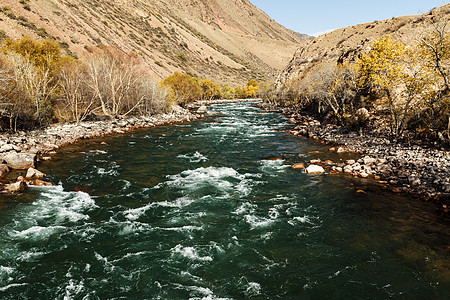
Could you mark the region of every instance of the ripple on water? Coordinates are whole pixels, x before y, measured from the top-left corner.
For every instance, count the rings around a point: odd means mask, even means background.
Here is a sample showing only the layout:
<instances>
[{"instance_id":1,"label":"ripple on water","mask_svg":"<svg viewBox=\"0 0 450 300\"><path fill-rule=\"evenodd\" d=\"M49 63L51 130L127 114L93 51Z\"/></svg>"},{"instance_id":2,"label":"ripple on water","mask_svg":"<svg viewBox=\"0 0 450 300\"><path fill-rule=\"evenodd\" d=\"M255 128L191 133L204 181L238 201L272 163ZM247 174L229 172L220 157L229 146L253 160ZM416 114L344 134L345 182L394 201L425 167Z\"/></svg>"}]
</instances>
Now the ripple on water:
<instances>
[{"instance_id":1,"label":"ripple on water","mask_svg":"<svg viewBox=\"0 0 450 300\"><path fill-rule=\"evenodd\" d=\"M197 151L195 153L187 154L181 155L183 154L178 155L177 158L185 159L190 162L193 163L205 162L209 159Z\"/></svg>"},{"instance_id":2,"label":"ripple on water","mask_svg":"<svg viewBox=\"0 0 450 300\"><path fill-rule=\"evenodd\" d=\"M241 174L232 168L226 167L211 167L203 168L204 167L193 170L187 170L175 175L171 175L167 176L168 181L158 184L157 188L162 188L166 187L182 191L186 195L193 195L197 199L203 196L227 197L234 196L243 197L248 195L252 191L252 187L257 183L251 178L256 176L249 174Z\"/></svg>"}]
</instances>

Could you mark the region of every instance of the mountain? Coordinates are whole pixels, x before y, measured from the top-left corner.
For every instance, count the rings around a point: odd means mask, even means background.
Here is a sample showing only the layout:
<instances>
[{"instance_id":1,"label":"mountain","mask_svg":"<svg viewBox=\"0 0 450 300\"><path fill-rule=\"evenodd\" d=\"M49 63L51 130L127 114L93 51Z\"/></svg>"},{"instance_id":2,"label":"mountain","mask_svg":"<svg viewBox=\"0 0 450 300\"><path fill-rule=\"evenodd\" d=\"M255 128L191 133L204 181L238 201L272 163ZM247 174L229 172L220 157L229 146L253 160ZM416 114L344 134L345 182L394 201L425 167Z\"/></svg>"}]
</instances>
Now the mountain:
<instances>
[{"instance_id":1,"label":"mountain","mask_svg":"<svg viewBox=\"0 0 450 300\"><path fill-rule=\"evenodd\" d=\"M2 0L0 8L0 39L6 37L17 38L26 35L36 39L43 38L53 38L74 55L82 58L98 46L113 46L127 52L133 51L140 54L153 74L161 79L177 71L183 71L196 76L210 78L222 83L241 84L252 77L261 80L273 79L288 62L302 41L301 37L277 23L247 0L119 0L115 1L101 0Z\"/></svg>"},{"instance_id":2,"label":"mountain","mask_svg":"<svg viewBox=\"0 0 450 300\"><path fill-rule=\"evenodd\" d=\"M447 4L422 15L402 16L380 21L376 21L343 28L321 35L306 42L297 50L294 56L289 63L278 76L275 84L278 89L291 80L302 77L319 64L332 64L336 65L339 62L347 62L354 61L361 56L362 53L369 51L372 43L376 40L385 35L390 35L393 39L402 41L406 44L413 44L419 40L421 34L427 30L431 21L446 20L450 20L450 4Z\"/></svg>"}]
</instances>

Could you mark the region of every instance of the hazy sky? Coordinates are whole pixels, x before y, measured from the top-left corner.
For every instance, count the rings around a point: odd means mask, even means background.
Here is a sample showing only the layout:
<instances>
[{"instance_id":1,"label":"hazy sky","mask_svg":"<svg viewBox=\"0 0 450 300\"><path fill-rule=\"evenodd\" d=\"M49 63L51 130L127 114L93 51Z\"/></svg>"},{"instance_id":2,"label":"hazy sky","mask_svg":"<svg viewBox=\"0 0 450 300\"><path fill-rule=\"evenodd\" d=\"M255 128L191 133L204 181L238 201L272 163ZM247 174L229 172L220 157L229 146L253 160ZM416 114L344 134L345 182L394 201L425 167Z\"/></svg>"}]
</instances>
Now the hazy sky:
<instances>
[{"instance_id":1,"label":"hazy sky","mask_svg":"<svg viewBox=\"0 0 450 300\"><path fill-rule=\"evenodd\" d=\"M335 29L372 21L387 19L396 16L419 14L427 12L433 8L439 6L449 3L449 1L437 0L374 0L369 1L363 0L249 0L255 5L266 13L277 22L288 28L298 32L316 36Z\"/></svg>"}]
</instances>

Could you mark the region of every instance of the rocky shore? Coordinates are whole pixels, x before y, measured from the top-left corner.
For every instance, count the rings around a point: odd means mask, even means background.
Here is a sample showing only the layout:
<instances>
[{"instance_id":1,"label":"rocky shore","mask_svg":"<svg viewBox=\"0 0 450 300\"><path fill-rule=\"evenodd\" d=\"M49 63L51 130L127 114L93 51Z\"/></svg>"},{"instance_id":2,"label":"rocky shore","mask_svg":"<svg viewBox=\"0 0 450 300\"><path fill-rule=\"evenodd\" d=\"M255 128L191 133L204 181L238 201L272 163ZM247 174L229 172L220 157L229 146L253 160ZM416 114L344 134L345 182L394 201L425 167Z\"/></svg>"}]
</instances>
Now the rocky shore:
<instances>
[{"instance_id":1,"label":"rocky shore","mask_svg":"<svg viewBox=\"0 0 450 300\"><path fill-rule=\"evenodd\" d=\"M104 121L97 121L83 122L79 125L73 124L57 124L41 129L27 132L23 131L10 134L6 133L2 133L0 137L0 179L4 178L11 169L16 169L29 170L34 169L39 161L44 161L52 158L49 155L53 153L62 146L75 143L80 140L103 136L113 134L123 133L140 128L146 128L180 122L187 122L195 120L199 117L186 109L177 106L169 113L152 116L131 117ZM12 184L9 182L0 182L0 191L4 189L8 192L14 192L16 186L18 191L22 191L25 185L17 183L25 181L29 184L42 185L48 184L38 179L38 176L34 175L26 178L19 178ZM30 181L33 177L34 181Z\"/></svg>"},{"instance_id":2,"label":"rocky shore","mask_svg":"<svg viewBox=\"0 0 450 300\"><path fill-rule=\"evenodd\" d=\"M330 162L315 161L316 164L324 164L330 167L332 172L347 174L365 178L369 177L387 186L394 192L404 192L417 196L426 201L435 200L442 205L443 212L447 212L447 208L450 203L450 152L436 149L426 149L416 145L408 145L393 143L388 137L380 136L368 132L361 133L349 132L341 127L329 124L325 125L309 116L302 115L288 108L272 106L263 102L260 107L268 111L274 111L283 113L289 118L289 122L295 126L290 133L296 136L303 136L323 141L331 146L329 151L361 153L361 158L357 160L351 160L338 164Z\"/></svg>"}]
</instances>

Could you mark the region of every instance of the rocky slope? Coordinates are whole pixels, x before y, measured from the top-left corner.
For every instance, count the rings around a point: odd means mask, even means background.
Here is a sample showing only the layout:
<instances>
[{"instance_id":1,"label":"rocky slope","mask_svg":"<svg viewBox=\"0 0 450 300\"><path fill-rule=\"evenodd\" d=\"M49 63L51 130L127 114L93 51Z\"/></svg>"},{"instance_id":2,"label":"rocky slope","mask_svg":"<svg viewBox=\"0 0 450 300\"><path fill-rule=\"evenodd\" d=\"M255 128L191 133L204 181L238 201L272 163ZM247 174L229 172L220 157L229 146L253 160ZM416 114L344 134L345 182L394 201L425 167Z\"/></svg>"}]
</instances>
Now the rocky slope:
<instances>
[{"instance_id":1,"label":"rocky slope","mask_svg":"<svg viewBox=\"0 0 450 300\"><path fill-rule=\"evenodd\" d=\"M275 22L247 0L232 0L228 1L212 0L120 0L116 1L98 0L2 0L0 6L0 40L6 36L16 38L26 35L36 38L54 38L64 47L79 57L86 55L97 47L104 45L117 47L125 51L133 51L143 57L153 74L161 78L169 75L176 71L183 71L199 77L208 77L222 83L229 82L239 84L254 76L261 80L271 79L286 65L302 41L298 35Z\"/></svg>"},{"instance_id":2,"label":"rocky slope","mask_svg":"<svg viewBox=\"0 0 450 300\"><path fill-rule=\"evenodd\" d=\"M299 48L289 63L278 76L275 87L280 88L286 83L295 78L302 77L317 64L335 64L339 62L347 62L354 61L360 56L362 52L368 51L373 42L386 34L407 44L411 44L417 42L422 34L428 30L430 20L436 21L439 19L446 20L450 19L450 4L447 4L422 15L396 17L387 20L377 21L361 24L339 29L307 41Z\"/></svg>"}]
</instances>

